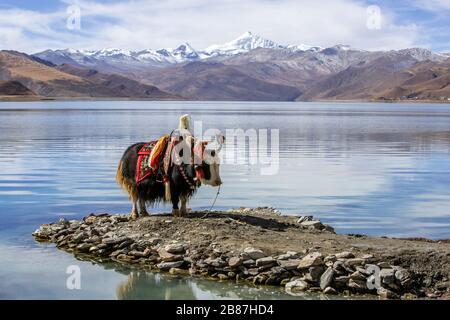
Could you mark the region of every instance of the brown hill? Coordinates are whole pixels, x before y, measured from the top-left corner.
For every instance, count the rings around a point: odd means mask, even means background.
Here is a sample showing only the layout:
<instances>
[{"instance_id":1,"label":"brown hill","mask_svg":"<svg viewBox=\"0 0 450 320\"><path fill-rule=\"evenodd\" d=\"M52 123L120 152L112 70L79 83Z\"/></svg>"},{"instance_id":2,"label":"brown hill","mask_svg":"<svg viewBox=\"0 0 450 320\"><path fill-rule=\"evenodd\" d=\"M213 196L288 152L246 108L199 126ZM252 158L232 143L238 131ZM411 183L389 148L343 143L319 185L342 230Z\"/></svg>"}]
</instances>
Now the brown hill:
<instances>
[{"instance_id":1,"label":"brown hill","mask_svg":"<svg viewBox=\"0 0 450 320\"><path fill-rule=\"evenodd\" d=\"M30 96L34 95L34 93L19 82L13 81L0 81L0 96Z\"/></svg>"},{"instance_id":2,"label":"brown hill","mask_svg":"<svg viewBox=\"0 0 450 320\"><path fill-rule=\"evenodd\" d=\"M0 80L18 82L40 96L49 97L73 97L77 98L96 97L104 98L109 97L134 98L157 99L175 99L180 98L165 92L164 92L153 86L142 84L136 81L118 75L110 76L105 75L89 76L90 70L85 70L68 66L56 68L49 64L22 53L11 51L0 51Z\"/></svg>"},{"instance_id":3,"label":"brown hill","mask_svg":"<svg viewBox=\"0 0 450 320\"><path fill-rule=\"evenodd\" d=\"M268 81L264 81L248 75L241 71L236 67L217 62L194 62L183 65L179 65L158 70L153 70L142 77L146 81L168 91L191 99L208 100L233 100L256 101L292 101L300 94L300 90L294 86L272 83Z\"/></svg>"}]
</instances>

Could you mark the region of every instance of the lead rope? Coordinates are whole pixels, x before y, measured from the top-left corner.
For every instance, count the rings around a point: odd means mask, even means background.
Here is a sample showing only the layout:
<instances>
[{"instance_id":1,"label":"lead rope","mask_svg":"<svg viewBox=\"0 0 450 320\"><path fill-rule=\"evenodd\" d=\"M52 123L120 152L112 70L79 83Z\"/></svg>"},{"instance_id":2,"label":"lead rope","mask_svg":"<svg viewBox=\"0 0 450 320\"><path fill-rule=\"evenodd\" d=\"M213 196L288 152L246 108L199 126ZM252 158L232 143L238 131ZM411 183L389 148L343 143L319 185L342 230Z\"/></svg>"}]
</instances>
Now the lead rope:
<instances>
[{"instance_id":1,"label":"lead rope","mask_svg":"<svg viewBox=\"0 0 450 320\"><path fill-rule=\"evenodd\" d=\"M200 218L203 219L207 217L212 210L215 204L217 199L220 192L220 190L221 186L219 185L215 198L210 208L205 215L204 215Z\"/></svg>"}]
</instances>

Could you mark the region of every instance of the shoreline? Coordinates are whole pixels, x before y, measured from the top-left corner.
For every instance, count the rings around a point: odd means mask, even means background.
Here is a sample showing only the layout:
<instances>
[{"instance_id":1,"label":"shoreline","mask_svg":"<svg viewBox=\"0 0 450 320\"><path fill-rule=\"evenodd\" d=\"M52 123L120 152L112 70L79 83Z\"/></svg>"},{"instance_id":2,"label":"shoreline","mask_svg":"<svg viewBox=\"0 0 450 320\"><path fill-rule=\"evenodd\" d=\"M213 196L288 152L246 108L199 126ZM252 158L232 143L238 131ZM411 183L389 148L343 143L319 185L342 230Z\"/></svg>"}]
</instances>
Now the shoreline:
<instances>
[{"instance_id":1,"label":"shoreline","mask_svg":"<svg viewBox=\"0 0 450 320\"><path fill-rule=\"evenodd\" d=\"M258 100L254 101L250 100L203 100L181 99L165 99L118 97L53 97L31 96L0 96L0 102L39 102L52 101L93 101L91 102L100 101L157 101L190 102L247 102L251 103L260 102L269 102L292 103L308 103L312 102L321 103L383 103L404 104L411 103L418 104L422 103L443 104L450 104L450 100L404 100L400 99L390 100L325 100L301 101L302 100L285 101L274 101Z\"/></svg>"},{"instance_id":2,"label":"shoreline","mask_svg":"<svg viewBox=\"0 0 450 320\"><path fill-rule=\"evenodd\" d=\"M285 216L275 209L265 207L261 208L240 208L227 211L213 211L204 219L205 212L191 212L188 217L176 218L166 214L153 215L132 221L125 215L90 215L80 220L61 220L55 223L43 225L32 234L38 242L54 242L59 249L89 258L101 263L112 261L150 271L163 271L175 275L200 277L214 280L284 287L286 292L293 295L301 295L307 292L356 297L363 295L391 299L450 299L450 246L447 240L441 241L336 234L331 226L326 225L310 216Z\"/></svg>"}]
</instances>

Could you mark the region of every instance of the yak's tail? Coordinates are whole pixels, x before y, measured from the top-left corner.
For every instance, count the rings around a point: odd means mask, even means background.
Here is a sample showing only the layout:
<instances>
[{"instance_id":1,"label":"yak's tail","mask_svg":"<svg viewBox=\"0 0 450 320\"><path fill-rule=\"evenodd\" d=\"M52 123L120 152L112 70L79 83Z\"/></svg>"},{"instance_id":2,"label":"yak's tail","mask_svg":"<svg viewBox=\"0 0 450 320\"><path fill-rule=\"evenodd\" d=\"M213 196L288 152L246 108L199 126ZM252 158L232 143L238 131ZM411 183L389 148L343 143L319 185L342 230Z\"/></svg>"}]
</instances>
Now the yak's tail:
<instances>
[{"instance_id":1,"label":"yak's tail","mask_svg":"<svg viewBox=\"0 0 450 320\"><path fill-rule=\"evenodd\" d=\"M120 160L117 170L116 175L116 181L121 188L129 194L130 199L135 198L137 198L137 192L135 187L134 184L124 177L123 172L123 160Z\"/></svg>"}]
</instances>

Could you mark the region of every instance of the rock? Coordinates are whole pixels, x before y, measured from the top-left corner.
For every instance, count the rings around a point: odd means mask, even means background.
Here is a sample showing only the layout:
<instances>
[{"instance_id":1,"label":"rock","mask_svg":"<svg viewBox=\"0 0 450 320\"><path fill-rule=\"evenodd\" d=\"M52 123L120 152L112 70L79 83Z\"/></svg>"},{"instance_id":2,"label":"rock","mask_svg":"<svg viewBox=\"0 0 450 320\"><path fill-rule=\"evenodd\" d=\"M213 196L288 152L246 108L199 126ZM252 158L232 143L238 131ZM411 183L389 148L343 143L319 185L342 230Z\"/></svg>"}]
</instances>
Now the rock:
<instances>
[{"instance_id":1,"label":"rock","mask_svg":"<svg viewBox=\"0 0 450 320\"><path fill-rule=\"evenodd\" d=\"M177 255L167 252L164 248L160 248L157 252L158 252L158 254L162 259L165 262L170 262L183 260L183 255Z\"/></svg>"},{"instance_id":2,"label":"rock","mask_svg":"<svg viewBox=\"0 0 450 320\"><path fill-rule=\"evenodd\" d=\"M347 287L349 281L349 277L347 276L339 276L334 278L334 286L339 289L342 289Z\"/></svg>"},{"instance_id":3,"label":"rock","mask_svg":"<svg viewBox=\"0 0 450 320\"><path fill-rule=\"evenodd\" d=\"M220 279L218 280L224 281L222 280L227 280L229 279L227 275L220 273L216 276Z\"/></svg>"},{"instance_id":4,"label":"rock","mask_svg":"<svg viewBox=\"0 0 450 320\"><path fill-rule=\"evenodd\" d=\"M119 244L125 241L129 240L129 238L127 237L120 237L118 238L106 238L102 239L102 243L109 245L114 245Z\"/></svg>"},{"instance_id":5,"label":"rock","mask_svg":"<svg viewBox=\"0 0 450 320\"><path fill-rule=\"evenodd\" d=\"M357 281L366 281L366 276L361 273L362 272L356 271L350 275L350 279Z\"/></svg>"},{"instance_id":6,"label":"rock","mask_svg":"<svg viewBox=\"0 0 450 320\"><path fill-rule=\"evenodd\" d=\"M395 277L400 283L403 287L409 287L412 283L411 275L409 271L405 269L402 268L395 271Z\"/></svg>"},{"instance_id":7,"label":"rock","mask_svg":"<svg viewBox=\"0 0 450 320\"><path fill-rule=\"evenodd\" d=\"M374 261L375 259L373 255L371 254L365 254L360 257L365 260L366 263L370 263Z\"/></svg>"},{"instance_id":8,"label":"rock","mask_svg":"<svg viewBox=\"0 0 450 320\"><path fill-rule=\"evenodd\" d=\"M220 258L212 258L210 257L206 259L203 261L207 264L216 268L222 268L226 266L228 264L225 261Z\"/></svg>"},{"instance_id":9,"label":"rock","mask_svg":"<svg viewBox=\"0 0 450 320\"><path fill-rule=\"evenodd\" d=\"M367 285L365 280L355 280L350 278L348 282L347 286L358 292L362 292L366 290L367 289Z\"/></svg>"},{"instance_id":10,"label":"rock","mask_svg":"<svg viewBox=\"0 0 450 320\"><path fill-rule=\"evenodd\" d=\"M335 289L331 287L328 287L324 289L323 292L325 294L336 295L338 293Z\"/></svg>"},{"instance_id":11,"label":"rock","mask_svg":"<svg viewBox=\"0 0 450 320\"><path fill-rule=\"evenodd\" d=\"M394 269L381 269L379 273L382 283L390 285L388 284L390 284L394 283L395 279L395 273Z\"/></svg>"},{"instance_id":12,"label":"rock","mask_svg":"<svg viewBox=\"0 0 450 320\"><path fill-rule=\"evenodd\" d=\"M377 289L377 293L381 298L386 299L399 299L399 296L391 290L381 287Z\"/></svg>"},{"instance_id":13,"label":"rock","mask_svg":"<svg viewBox=\"0 0 450 320\"><path fill-rule=\"evenodd\" d=\"M169 273L173 275L183 275L187 274L187 271L183 269L173 267L169 269Z\"/></svg>"},{"instance_id":14,"label":"rock","mask_svg":"<svg viewBox=\"0 0 450 320\"><path fill-rule=\"evenodd\" d=\"M347 259L344 264L350 267L359 266L363 265L365 262L365 260L361 258L350 258L352 259Z\"/></svg>"},{"instance_id":15,"label":"rock","mask_svg":"<svg viewBox=\"0 0 450 320\"><path fill-rule=\"evenodd\" d=\"M325 263L329 262L333 262L334 263L337 259L338 258L334 255L329 255L325 257L324 261Z\"/></svg>"},{"instance_id":16,"label":"rock","mask_svg":"<svg viewBox=\"0 0 450 320\"><path fill-rule=\"evenodd\" d=\"M298 220L297 219L297 223L301 224L302 223L304 222L313 220L313 216L300 216Z\"/></svg>"},{"instance_id":17,"label":"rock","mask_svg":"<svg viewBox=\"0 0 450 320\"><path fill-rule=\"evenodd\" d=\"M170 270L172 268L179 268L183 265L184 261L176 261L172 262L164 262L157 264L157 267L162 270Z\"/></svg>"},{"instance_id":18,"label":"rock","mask_svg":"<svg viewBox=\"0 0 450 320\"><path fill-rule=\"evenodd\" d=\"M285 291L288 293L293 293L298 292L305 291L309 288L309 284L306 281L302 280L296 280L286 283L285 287Z\"/></svg>"},{"instance_id":19,"label":"rock","mask_svg":"<svg viewBox=\"0 0 450 320\"><path fill-rule=\"evenodd\" d=\"M246 267L252 267L256 266L255 260L251 259L250 259L243 261L242 265L243 264Z\"/></svg>"},{"instance_id":20,"label":"rock","mask_svg":"<svg viewBox=\"0 0 450 320\"><path fill-rule=\"evenodd\" d=\"M297 252L293 251L289 251L284 254L279 255L276 259L279 260L298 259L299 255Z\"/></svg>"},{"instance_id":21,"label":"rock","mask_svg":"<svg viewBox=\"0 0 450 320\"><path fill-rule=\"evenodd\" d=\"M187 244L179 243L172 243L174 244L169 244L164 247L164 248L168 253L175 254L180 254L185 252L187 246L185 245Z\"/></svg>"},{"instance_id":22,"label":"rock","mask_svg":"<svg viewBox=\"0 0 450 320\"><path fill-rule=\"evenodd\" d=\"M255 260L265 257L265 255L262 250L257 249L250 247L248 247L244 249L244 253L250 257L248 258Z\"/></svg>"},{"instance_id":23,"label":"rock","mask_svg":"<svg viewBox=\"0 0 450 320\"><path fill-rule=\"evenodd\" d=\"M391 268L391 265L389 263L385 262L381 262L376 265L380 268Z\"/></svg>"},{"instance_id":24,"label":"rock","mask_svg":"<svg viewBox=\"0 0 450 320\"><path fill-rule=\"evenodd\" d=\"M328 287L330 286L333 281L334 276L335 274L335 272L332 267L331 269L330 267L321 275L320 280L320 288L323 290Z\"/></svg>"},{"instance_id":25,"label":"rock","mask_svg":"<svg viewBox=\"0 0 450 320\"><path fill-rule=\"evenodd\" d=\"M321 253L317 252L312 252L310 253L301 259L299 264L297 267L297 269L306 269L311 267L314 266L322 265L323 263L323 257Z\"/></svg>"},{"instance_id":26,"label":"rock","mask_svg":"<svg viewBox=\"0 0 450 320\"><path fill-rule=\"evenodd\" d=\"M316 220L313 220L309 221L305 221L301 223L301 226L306 227L310 229L315 229L320 230L325 228L325 227L320 221Z\"/></svg>"},{"instance_id":27,"label":"rock","mask_svg":"<svg viewBox=\"0 0 450 320\"><path fill-rule=\"evenodd\" d=\"M251 276L255 276L259 274L259 272L257 268L252 268L248 269L248 274Z\"/></svg>"},{"instance_id":28,"label":"rock","mask_svg":"<svg viewBox=\"0 0 450 320\"><path fill-rule=\"evenodd\" d=\"M239 267L243 262L242 258L238 257L231 257L228 262L228 265L233 268Z\"/></svg>"},{"instance_id":29,"label":"rock","mask_svg":"<svg viewBox=\"0 0 450 320\"><path fill-rule=\"evenodd\" d=\"M138 257L147 257L150 253L151 252L146 252L133 250L133 251L128 252L128 255Z\"/></svg>"},{"instance_id":30,"label":"rock","mask_svg":"<svg viewBox=\"0 0 450 320\"><path fill-rule=\"evenodd\" d=\"M272 266L272 265L276 264L276 260L272 257L269 256L269 257L260 258L256 260L256 266L261 267L259 266L264 266L268 265Z\"/></svg>"},{"instance_id":31,"label":"rock","mask_svg":"<svg viewBox=\"0 0 450 320\"><path fill-rule=\"evenodd\" d=\"M319 282L321 277L325 270L326 269L322 266L312 266L314 267L310 267L308 271L311 277L311 280L314 282Z\"/></svg>"},{"instance_id":32,"label":"rock","mask_svg":"<svg viewBox=\"0 0 450 320\"><path fill-rule=\"evenodd\" d=\"M355 257L353 253L348 251L344 251L344 252L339 253L334 256L338 259L350 259Z\"/></svg>"},{"instance_id":33,"label":"rock","mask_svg":"<svg viewBox=\"0 0 450 320\"><path fill-rule=\"evenodd\" d=\"M83 252L88 252L90 250L91 246L91 244L86 243L82 243L84 244L81 244L76 247L78 251Z\"/></svg>"},{"instance_id":34,"label":"rock","mask_svg":"<svg viewBox=\"0 0 450 320\"><path fill-rule=\"evenodd\" d=\"M146 241L148 241L148 245L150 246L154 246L162 242L162 239L160 238L153 237L155 238L151 238Z\"/></svg>"},{"instance_id":35,"label":"rock","mask_svg":"<svg viewBox=\"0 0 450 320\"><path fill-rule=\"evenodd\" d=\"M84 232L83 232L75 234L72 238L72 241L76 243L80 242L87 238L89 236Z\"/></svg>"},{"instance_id":36,"label":"rock","mask_svg":"<svg viewBox=\"0 0 450 320\"><path fill-rule=\"evenodd\" d=\"M295 270L300 263L300 259L290 259L288 260L278 260L278 265L286 270Z\"/></svg>"}]
</instances>

